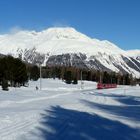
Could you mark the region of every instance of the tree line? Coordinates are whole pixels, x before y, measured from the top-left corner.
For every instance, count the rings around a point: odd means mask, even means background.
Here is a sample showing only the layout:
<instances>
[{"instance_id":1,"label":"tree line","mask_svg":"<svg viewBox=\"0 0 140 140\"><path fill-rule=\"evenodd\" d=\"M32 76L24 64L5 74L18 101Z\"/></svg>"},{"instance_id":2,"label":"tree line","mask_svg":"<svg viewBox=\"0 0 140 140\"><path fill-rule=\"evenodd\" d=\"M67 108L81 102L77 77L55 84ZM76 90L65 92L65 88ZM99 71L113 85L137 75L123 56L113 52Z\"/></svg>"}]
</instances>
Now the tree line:
<instances>
[{"instance_id":1,"label":"tree line","mask_svg":"<svg viewBox=\"0 0 140 140\"><path fill-rule=\"evenodd\" d=\"M28 80L37 80L39 77L39 71L38 67L30 64L24 63L21 59L12 57L13 56L5 56L0 58L0 85L1 85L3 90L8 90L9 85L10 87L14 87L27 86Z\"/></svg>"},{"instance_id":2,"label":"tree line","mask_svg":"<svg viewBox=\"0 0 140 140\"><path fill-rule=\"evenodd\" d=\"M77 84L77 81L82 79L83 80L93 81L105 83L112 83L122 85L135 85L138 79L134 78L132 75L127 73L125 74L113 72L102 71L98 70L80 69L76 67L57 66L49 66L51 67L46 66L42 68L42 76L45 78L58 78L63 80L67 83L70 84L72 83Z\"/></svg>"},{"instance_id":3,"label":"tree line","mask_svg":"<svg viewBox=\"0 0 140 140\"><path fill-rule=\"evenodd\" d=\"M58 66L46 66L42 67L42 77L45 78L56 78L61 79L68 84L77 84L78 82L78 80L84 80L100 82L105 83L114 83L124 85L135 85L137 81L140 81L140 79L137 79L132 76L132 74L126 74L111 72L96 70L82 69L74 67ZM8 90L8 86L15 87L26 86L28 82L28 80L38 80L38 79L40 76L40 71L38 66L30 64L28 64L24 62L20 59L18 58L14 58L11 56L0 57L0 84L4 90Z\"/></svg>"}]
</instances>

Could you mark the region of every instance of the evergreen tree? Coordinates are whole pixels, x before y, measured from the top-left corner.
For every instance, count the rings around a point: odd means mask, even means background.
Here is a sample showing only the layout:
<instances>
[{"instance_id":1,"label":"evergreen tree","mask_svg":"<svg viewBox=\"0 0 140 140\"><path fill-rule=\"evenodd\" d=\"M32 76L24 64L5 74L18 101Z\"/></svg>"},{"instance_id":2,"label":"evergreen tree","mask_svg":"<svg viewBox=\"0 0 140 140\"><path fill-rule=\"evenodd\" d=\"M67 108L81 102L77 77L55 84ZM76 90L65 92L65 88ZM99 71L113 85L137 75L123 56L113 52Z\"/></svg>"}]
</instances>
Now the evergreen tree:
<instances>
[{"instance_id":1,"label":"evergreen tree","mask_svg":"<svg viewBox=\"0 0 140 140\"><path fill-rule=\"evenodd\" d=\"M5 81L10 82L11 86L18 86L26 84L24 83L27 82L28 79L26 66L20 59L14 58L10 56L7 56L0 59L0 83L4 83L3 84L6 85L5 83L6 83ZM3 80L4 79L4 82Z\"/></svg>"},{"instance_id":2,"label":"evergreen tree","mask_svg":"<svg viewBox=\"0 0 140 140\"><path fill-rule=\"evenodd\" d=\"M73 83L74 84L78 84L78 82L77 78L74 78Z\"/></svg>"},{"instance_id":3,"label":"evergreen tree","mask_svg":"<svg viewBox=\"0 0 140 140\"><path fill-rule=\"evenodd\" d=\"M129 74L127 74L124 76L125 80L125 85L130 85L130 79Z\"/></svg>"},{"instance_id":4,"label":"evergreen tree","mask_svg":"<svg viewBox=\"0 0 140 140\"><path fill-rule=\"evenodd\" d=\"M14 86L18 86L25 85L26 81L27 83L28 78L27 74L26 65L19 59L15 59L14 62L15 65L14 70L14 75L13 73L14 77Z\"/></svg>"},{"instance_id":5,"label":"evergreen tree","mask_svg":"<svg viewBox=\"0 0 140 140\"><path fill-rule=\"evenodd\" d=\"M36 66L32 66L30 69L30 79L35 81L39 79L40 75L39 68L35 65Z\"/></svg>"},{"instance_id":6,"label":"evergreen tree","mask_svg":"<svg viewBox=\"0 0 140 140\"><path fill-rule=\"evenodd\" d=\"M105 71L103 75L103 83L111 83L111 78L108 72Z\"/></svg>"},{"instance_id":7,"label":"evergreen tree","mask_svg":"<svg viewBox=\"0 0 140 140\"><path fill-rule=\"evenodd\" d=\"M2 90L4 90L8 91L9 90L8 87L8 81L4 79L2 81Z\"/></svg>"},{"instance_id":8,"label":"evergreen tree","mask_svg":"<svg viewBox=\"0 0 140 140\"><path fill-rule=\"evenodd\" d=\"M64 80L65 79L67 84L71 84L72 82L72 72L70 71L66 71L64 76Z\"/></svg>"}]
</instances>

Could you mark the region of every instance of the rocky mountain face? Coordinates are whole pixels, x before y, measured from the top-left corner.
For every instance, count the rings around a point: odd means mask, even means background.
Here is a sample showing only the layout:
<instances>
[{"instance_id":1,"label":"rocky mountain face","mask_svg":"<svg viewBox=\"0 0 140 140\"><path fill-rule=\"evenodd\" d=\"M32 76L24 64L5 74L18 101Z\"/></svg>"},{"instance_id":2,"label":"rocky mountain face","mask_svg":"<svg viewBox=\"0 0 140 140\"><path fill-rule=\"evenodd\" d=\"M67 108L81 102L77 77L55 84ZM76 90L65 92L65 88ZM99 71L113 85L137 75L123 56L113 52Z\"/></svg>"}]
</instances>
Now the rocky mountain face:
<instances>
[{"instance_id":1,"label":"rocky mountain face","mask_svg":"<svg viewBox=\"0 0 140 140\"><path fill-rule=\"evenodd\" d=\"M50 28L46 30L40 32L30 31L20 31L15 33L0 35L0 54L9 54L15 57L18 57L27 62L35 64L40 64L52 66L63 66L61 65L70 66L74 66L80 68L92 69L108 71L112 71L131 74L136 77L140 78L140 50L124 51L114 44L106 40L101 41L97 39L93 39L77 31L73 28L66 27L64 28Z\"/></svg>"}]
</instances>

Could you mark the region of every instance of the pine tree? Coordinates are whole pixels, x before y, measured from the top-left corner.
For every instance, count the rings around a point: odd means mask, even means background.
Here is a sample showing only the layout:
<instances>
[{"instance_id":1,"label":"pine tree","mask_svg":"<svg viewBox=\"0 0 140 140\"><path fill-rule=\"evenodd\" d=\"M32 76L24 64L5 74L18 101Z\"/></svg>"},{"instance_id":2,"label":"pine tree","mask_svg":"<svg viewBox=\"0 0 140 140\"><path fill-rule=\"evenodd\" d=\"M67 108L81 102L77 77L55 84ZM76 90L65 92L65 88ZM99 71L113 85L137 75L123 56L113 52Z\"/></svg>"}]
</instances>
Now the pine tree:
<instances>
[{"instance_id":1,"label":"pine tree","mask_svg":"<svg viewBox=\"0 0 140 140\"><path fill-rule=\"evenodd\" d=\"M73 83L74 84L78 84L78 82L77 78L74 78Z\"/></svg>"},{"instance_id":2,"label":"pine tree","mask_svg":"<svg viewBox=\"0 0 140 140\"><path fill-rule=\"evenodd\" d=\"M35 81L39 79L40 74L39 73L39 68L35 65L36 66L32 66L30 69L30 79Z\"/></svg>"},{"instance_id":3,"label":"pine tree","mask_svg":"<svg viewBox=\"0 0 140 140\"><path fill-rule=\"evenodd\" d=\"M20 59L14 58L10 56L7 56L0 59L0 82L4 84L5 86L5 80L10 82L11 86L17 86L24 85L27 80L28 79L26 66ZM4 83L3 81L4 78Z\"/></svg>"},{"instance_id":4,"label":"pine tree","mask_svg":"<svg viewBox=\"0 0 140 140\"><path fill-rule=\"evenodd\" d=\"M65 74L64 78L65 78L67 84L71 84L72 82L72 72L70 71L66 71Z\"/></svg>"},{"instance_id":5,"label":"pine tree","mask_svg":"<svg viewBox=\"0 0 140 140\"><path fill-rule=\"evenodd\" d=\"M8 87L8 81L4 79L2 81L2 90L4 90L8 91L9 90Z\"/></svg>"}]
</instances>

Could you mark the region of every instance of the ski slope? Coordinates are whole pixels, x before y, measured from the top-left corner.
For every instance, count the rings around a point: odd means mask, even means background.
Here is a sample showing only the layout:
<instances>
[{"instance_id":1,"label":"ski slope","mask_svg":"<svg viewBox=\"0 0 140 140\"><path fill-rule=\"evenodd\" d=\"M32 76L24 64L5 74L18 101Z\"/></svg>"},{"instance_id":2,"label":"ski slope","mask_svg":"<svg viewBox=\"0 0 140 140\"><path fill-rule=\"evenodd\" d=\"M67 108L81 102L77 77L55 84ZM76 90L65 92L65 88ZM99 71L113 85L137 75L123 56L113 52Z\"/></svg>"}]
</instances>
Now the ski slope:
<instances>
[{"instance_id":1,"label":"ski slope","mask_svg":"<svg viewBox=\"0 0 140 140\"><path fill-rule=\"evenodd\" d=\"M140 134L140 86L133 87L125 86L120 86L116 89L112 89L96 90L96 83L92 82L84 81L83 89L81 89L80 80L78 85L68 85L60 80L47 79L43 79L42 91L35 90L35 86L39 86L39 81L35 82L30 82L29 87L15 88L11 88L8 92L0 90L0 140L115 140L139 140Z\"/></svg>"}]
</instances>

